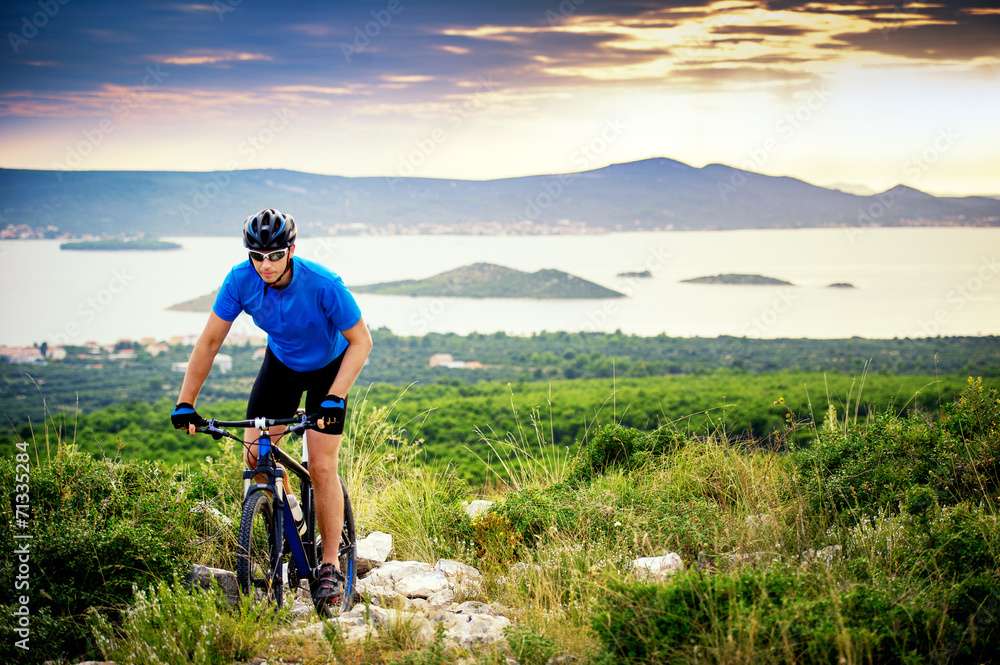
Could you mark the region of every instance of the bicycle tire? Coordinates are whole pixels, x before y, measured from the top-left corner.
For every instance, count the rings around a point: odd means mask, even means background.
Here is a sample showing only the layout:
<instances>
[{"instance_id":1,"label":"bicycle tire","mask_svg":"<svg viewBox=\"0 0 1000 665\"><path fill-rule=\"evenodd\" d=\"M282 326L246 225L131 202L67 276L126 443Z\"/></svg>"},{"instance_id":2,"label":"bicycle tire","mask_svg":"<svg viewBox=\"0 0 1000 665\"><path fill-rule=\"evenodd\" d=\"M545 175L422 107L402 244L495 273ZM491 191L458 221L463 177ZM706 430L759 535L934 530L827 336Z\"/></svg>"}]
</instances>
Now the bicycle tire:
<instances>
[{"instance_id":1,"label":"bicycle tire","mask_svg":"<svg viewBox=\"0 0 1000 665\"><path fill-rule=\"evenodd\" d=\"M357 579L356 568L356 536L354 516L349 494L346 484L341 477L340 481L344 497L344 523L341 533L341 543L338 557L345 580L344 585L344 593L342 599L342 611L349 611L353 605Z\"/></svg>"},{"instance_id":2,"label":"bicycle tire","mask_svg":"<svg viewBox=\"0 0 1000 665\"><path fill-rule=\"evenodd\" d=\"M273 498L271 492L259 490L249 494L244 502L237 547L236 574L240 591L245 595L253 592L258 599L266 598L274 601L277 606L281 606L283 599L283 588L280 565L278 558L278 542L275 537ZM261 550L266 550L266 557L261 556Z\"/></svg>"},{"instance_id":3,"label":"bicycle tire","mask_svg":"<svg viewBox=\"0 0 1000 665\"><path fill-rule=\"evenodd\" d=\"M345 482L341 476L340 481L344 498L344 522L342 526L340 547L338 555L341 571L344 576L344 591L341 601L341 612L349 611L353 607L357 581L356 562L356 532L353 511L348 490ZM323 543L321 539L317 539L316 552L316 561L322 560L323 550Z\"/></svg>"}]
</instances>

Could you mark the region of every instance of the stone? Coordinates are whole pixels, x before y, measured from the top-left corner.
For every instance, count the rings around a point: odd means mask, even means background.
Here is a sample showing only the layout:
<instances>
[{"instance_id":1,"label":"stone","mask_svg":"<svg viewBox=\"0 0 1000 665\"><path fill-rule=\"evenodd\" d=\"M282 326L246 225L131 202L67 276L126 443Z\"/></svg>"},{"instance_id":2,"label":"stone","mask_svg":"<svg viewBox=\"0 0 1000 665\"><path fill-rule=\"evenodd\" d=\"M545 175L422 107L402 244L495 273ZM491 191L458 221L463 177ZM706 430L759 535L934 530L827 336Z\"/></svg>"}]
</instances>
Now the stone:
<instances>
[{"instance_id":1,"label":"stone","mask_svg":"<svg viewBox=\"0 0 1000 665\"><path fill-rule=\"evenodd\" d=\"M664 579L685 567L680 556L676 553L671 552L661 556L651 557L643 557L633 560L632 565L633 572L640 576L649 577L656 579Z\"/></svg>"},{"instance_id":2,"label":"stone","mask_svg":"<svg viewBox=\"0 0 1000 665\"><path fill-rule=\"evenodd\" d=\"M504 630L512 624L506 617L488 614L475 614L469 615L449 613L445 620L446 625L445 638L450 641L464 648L468 648L478 645L494 643L504 639Z\"/></svg>"},{"instance_id":3,"label":"stone","mask_svg":"<svg viewBox=\"0 0 1000 665\"><path fill-rule=\"evenodd\" d=\"M474 567L458 561L449 559L439 559L434 566L435 570L442 572L448 580L449 584L457 590L462 590L472 593L478 591L482 581L481 572Z\"/></svg>"},{"instance_id":4,"label":"stone","mask_svg":"<svg viewBox=\"0 0 1000 665\"><path fill-rule=\"evenodd\" d=\"M493 501L481 499L475 499L464 505L465 513L472 519L489 510L495 502Z\"/></svg>"},{"instance_id":5,"label":"stone","mask_svg":"<svg viewBox=\"0 0 1000 665\"><path fill-rule=\"evenodd\" d=\"M403 578L395 584L396 592L411 598L416 597L427 598L440 591L449 589L449 580L443 572L436 570L418 573Z\"/></svg>"},{"instance_id":6,"label":"stone","mask_svg":"<svg viewBox=\"0 0 1000 665\"><path fill-rule=\"evenodd\" d=\"M415 575L433 573L434 569L431 565L424 562L410 561L388 561L358 580L357 587L358 594L367 595L373 599L379 597L392 598L402 594L396 587L402 580Z\"/></svg>"},{"instance_id":7,"label":"stone","mask_svg":"<svg viewBox=\"0 0 1000 665\"><path fill-rule=\"evenodd\" d=\"M429 607L442 608L449 606L455 600L455 593L453 589L449 587L436 592L427 597L426 602Z\"/></svg>"},{"instance_id":8,"label":"stone","mask_svg":"<svg viewBox=\"0 0 1000 665\"><path fill-rule=\"evenodd\" d=\"M359 561L363 560L373 562L381 563L386 562L391 554L393 546L393 540L391 534L378 531L374 531L356 542L356 556Z\"/></svg>"},{"instance_id":9,"label":"stone","mask_svg":"<svg viewBox=\"0 0 1000 665\"><path fill-rule=\"evenodd\" d=\"M450 611L456 614L468 615L481 614L489 614L493 613L493 609L486 603L478 601L465 601L450 608Z\"/></svg>"},{"instance_id":10,"label":"stone","mask_svg":"<svg viewBox=\"0 0 1000 665\"><path fill-rule=\"evenodd\" d=\"M214 568L194 563L187 579L189 586L197 585L203 588L210 588L214 582L219 585L230 603L239 604L240 592L235 573L227 570Z\"/></svg>"},{"instance_id":11,"label":"stone","mask_svg":"<svg viewBox=\"0 0 1000 665\"><path fill-rule=\"evenodd\" d=\"M290 611L293 619L308 618L314 614L315 608L311 600L304 600L298 596L293 599L292 607Z\"/></svg>"}]
</instances>

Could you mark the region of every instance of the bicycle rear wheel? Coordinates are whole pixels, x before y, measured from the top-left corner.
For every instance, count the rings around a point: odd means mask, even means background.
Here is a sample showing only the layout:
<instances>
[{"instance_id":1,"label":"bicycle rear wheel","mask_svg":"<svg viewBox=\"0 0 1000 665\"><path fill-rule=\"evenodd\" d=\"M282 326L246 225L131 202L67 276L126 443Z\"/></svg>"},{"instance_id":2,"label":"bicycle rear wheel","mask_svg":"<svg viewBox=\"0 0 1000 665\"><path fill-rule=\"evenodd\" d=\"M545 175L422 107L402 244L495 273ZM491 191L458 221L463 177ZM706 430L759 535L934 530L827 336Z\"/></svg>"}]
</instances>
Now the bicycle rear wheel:
<instances>
[{"instance_id":1,"label":"bicycle rear wheel","mask_svg":"<svg viewBox=\"0 0 1000 665\"><path fill-rule=\"evenodd\" d=\"M244 503L237 546L236 577L242 594L253 594L256 600L271 599L280 607L283 600L283 590L280 561L278 557L278 546L280 541L276 541L276 534L273 504L273 497L270 491L257 490L248 495Z\"/></svg>"},{"instance_id":2,"label":"bicycle rear wheel","mask_svg":"<svg viewBox=\"0 0 1000 665\"><path fill-rule=\"evenodd\" d=\"M342 605L342 611L349 611L353 605L357 577L356 572L356 541L355 524L352 507L347 487L342 478L340 480L343 491L344 501L344 522L341 533L341 540L338 558L340 562L341 570L345 578Z\"/></svg>"},{"instance_id":3,"label":"bicycle rear wheel","mask_svg":"<svg viewBox=\"0 0 1000 665\"><path fill-rule=\"evenodd\" d=\"M341 476L340 481L344 498L344 520L341 531L341 536L338 557L341 571L344 577L344 590L341 603L341 611L346 612L352 608L356 591L357 576L356 567L356 540L355 523L350 498L346 484ZM322 560L323 552L323 542L318 536L316 550L316 561Z\"/></svg>"}]
</instances>

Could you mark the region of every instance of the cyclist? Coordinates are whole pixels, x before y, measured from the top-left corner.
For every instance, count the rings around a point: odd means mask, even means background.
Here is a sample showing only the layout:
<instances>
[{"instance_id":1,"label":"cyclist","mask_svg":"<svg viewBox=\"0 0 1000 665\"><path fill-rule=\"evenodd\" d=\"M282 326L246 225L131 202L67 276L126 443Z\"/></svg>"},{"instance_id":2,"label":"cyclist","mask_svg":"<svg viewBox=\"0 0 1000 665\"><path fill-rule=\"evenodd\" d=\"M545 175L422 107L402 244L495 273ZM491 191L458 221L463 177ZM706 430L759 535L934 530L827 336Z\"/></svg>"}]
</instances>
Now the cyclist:
<instances>
[{"instance_id":1,"label":"cyclist","mask_svg":"<svg viewBox=\"0 0 1000 665\"><path fill-rule=\"evenodd\" d=\"M344 519L343 494L338 475L338 460L349 392L373 347L371 336L354 297L337 274L312 261L294 255L297 231L293 216L268 208L248 217L243 226L243 240L250 259L234 266L222 282L203 332L194 346L171 419L174 428L186 428L191 435L206 422L193 407L216 355L238 314L246 311L268 335L266 353L249 397L245 417L291 418L306 391L306 413L319 415L318 429L307 436L310 474L314 484L317 518L323 542L327 543L315 577L314 598L318 611L325 612L340 605L344 579L339 567L338 546ZM257 429L247 428L244 434L246 468L256 468ZM284 432L282 425L271 428L271 436ZM290 489L287 475L283 478L286 491Z\"/></svg>"}]
</instances>

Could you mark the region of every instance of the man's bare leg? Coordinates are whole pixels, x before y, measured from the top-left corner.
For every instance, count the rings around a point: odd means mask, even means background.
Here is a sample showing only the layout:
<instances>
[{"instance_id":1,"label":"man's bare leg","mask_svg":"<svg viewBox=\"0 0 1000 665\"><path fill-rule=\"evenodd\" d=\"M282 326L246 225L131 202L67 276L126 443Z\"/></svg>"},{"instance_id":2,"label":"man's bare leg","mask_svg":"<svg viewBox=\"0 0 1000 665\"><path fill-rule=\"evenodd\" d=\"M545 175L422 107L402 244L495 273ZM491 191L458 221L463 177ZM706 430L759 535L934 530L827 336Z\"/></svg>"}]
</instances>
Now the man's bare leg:
<instances>
[{"instance_id":1,"label":"man's bare leg","mask_svg":"<svg viewBox=\"0 0 1000 665\"><path fill-rule=\"evenodd\" d=\"M339 450L343 436L310 430L307 435L309 470L314 490L317 521L324 545L322 563L332 563L336 569L340 570L338 555L344 516L343 491L339 481L338 470Z\"/></svg>"}]
</instances>

